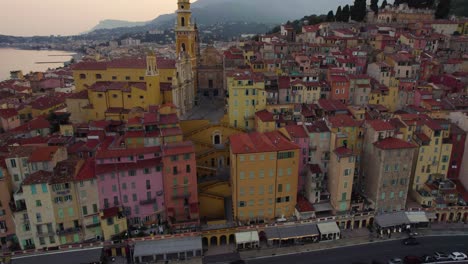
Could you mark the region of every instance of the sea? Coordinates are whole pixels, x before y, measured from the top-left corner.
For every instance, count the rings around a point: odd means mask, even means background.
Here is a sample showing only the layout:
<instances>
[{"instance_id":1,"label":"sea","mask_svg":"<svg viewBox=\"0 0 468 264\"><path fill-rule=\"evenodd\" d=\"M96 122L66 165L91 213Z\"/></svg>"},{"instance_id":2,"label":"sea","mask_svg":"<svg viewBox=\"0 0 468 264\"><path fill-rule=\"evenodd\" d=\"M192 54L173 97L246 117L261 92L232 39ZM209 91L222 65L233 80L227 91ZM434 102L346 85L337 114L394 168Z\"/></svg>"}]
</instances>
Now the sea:
<instances>
[{"instance_id":1,"label":"sea","mask_svg":"<svg viewBox=\"0 0 468 264\"><path fill-rule=\"evenodd\" d=\"M48 50L28 50L9 48L0 48L0 81L2 81L10 78L10 71L18 70L22 70L24 75L32 71L45 71L48 69L63 67L65 62L69 62L73 57L74 54L66 51Z\"/></svg>"}]
</instances>

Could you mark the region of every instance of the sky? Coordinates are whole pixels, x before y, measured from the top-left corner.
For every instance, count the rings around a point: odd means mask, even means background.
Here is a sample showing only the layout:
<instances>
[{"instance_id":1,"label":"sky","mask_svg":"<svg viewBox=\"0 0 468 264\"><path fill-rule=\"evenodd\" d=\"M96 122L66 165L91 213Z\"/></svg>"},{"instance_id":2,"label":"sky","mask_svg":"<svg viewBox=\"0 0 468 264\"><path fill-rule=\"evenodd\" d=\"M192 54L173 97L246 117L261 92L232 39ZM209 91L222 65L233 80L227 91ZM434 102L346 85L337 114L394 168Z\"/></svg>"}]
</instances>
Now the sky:
<instances>
[{"instance_id":1,"label":"sky","mask_svg":"<svg viewBox=\"0 0 468 264\"><path fill-rule=\"evenodd\" d=\"M148 21L153 19L162 14L172 13L177 7L177 0L0 0L0 35L28 36L39 35L72 35L81 33L90 30L102 20L109 19L132 21Z\"/></svg>"}]
</instances>

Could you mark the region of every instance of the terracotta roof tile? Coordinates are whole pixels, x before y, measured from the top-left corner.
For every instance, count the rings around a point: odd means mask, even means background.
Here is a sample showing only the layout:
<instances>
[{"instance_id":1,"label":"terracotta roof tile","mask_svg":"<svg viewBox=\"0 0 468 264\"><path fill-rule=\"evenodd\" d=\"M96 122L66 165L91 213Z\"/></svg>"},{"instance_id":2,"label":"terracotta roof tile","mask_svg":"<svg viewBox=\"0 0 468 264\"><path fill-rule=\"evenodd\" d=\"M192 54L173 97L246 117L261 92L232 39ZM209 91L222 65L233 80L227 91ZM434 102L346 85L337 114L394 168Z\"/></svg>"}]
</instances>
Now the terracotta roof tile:
<instances>
[{"instance_id":1,"label":"terracotta roof tile","mask_svg":"<svg viewBox=\"0 0 468 264\"><path fill-rule=\"evenodd\" d=\"M309 136L308 134L302 125L289 125L291 126L286 126L285 128L289 135L293 138L308 138Z\"/></svg>"},{"instance_id":2,"label":"terracotta roof tile","mask_svg":"<svg viewBox=\"0 0 468 264\"><path fill-rule=\"evenodd\" d=\"M375 142L374 145L378 148L387 150L396 149L401 149L416 148L417 146L413 144L403 140L396 138L385 138L385 139Z\"/></svg>"},{"instance_id":3,"label":"terracotta roof tile","mask_svg":"<svg viewBox=\"0 0 468 264\"><path fill-rule=\"evenodd\" d=\"M0 117L4 119L8 119L13 117L18 116L18 113L16 109L10 108L6 108L8 109L0 109Z\"/></svg>"},{"instance_id":4,"label":"terracotta roof tile","mask_svg":"<svg viewBox=\"0 0 468 264\"><path fill-rule=\"evenodd\" d=\"M263 110L255 113L256 117L257 117L263 122L273 122L274 120L274 115L268 111L267 110Z\"/></svg>"},{"instance_id":5,"label":"terracotta roof tile","mask_svg":"<svg viewBox=\"0 0 468 264\"><path fill-rule=\"evenodd\" d=\"M390 122L378 119L376 120L371 120L365 121L376 131L385 131L394 130L395 128Z\"/></svg>"},{"instance_id":6,"label":"terracotta roof tile","mask_svg":"<svg viewBox=\"0 0 468 264\"><path fill-rule=\"evenodd\" d=\"M42 171L38 171L30 175L23 181L23 185L31 185L44 183L48 183L49 181L52 177L52 172L49 172L41 170Z\"/></svg>"},{"instance_id":7,"label":"terracotta roof tile","mask_svg":"<svg viewBox=\"0 0 468 264\"><path fill-rule=\"evenodd\" d=\"M294 150L299 149L299 146L291 142L285 138L282 134L277 131L266 133L253 132L249 134L245 133L233 135L230 138L231 145L231 149L234 154L256 153L269 152L273 152L289 150Z\"/></svg>"},{"instance_id":8,"label":"terracotta roof tile","mask_svg":"<svg viewBox=\"0 0 468 264\"><path fill-rule=\"evenodd\" d=\"M51 158L52 160L54 154L61 148L57 146L49 146L47 147L40 147L34 150L31 154L29 158L29 162L40 162L51 161Z\"/></svg>"}]
</instances>

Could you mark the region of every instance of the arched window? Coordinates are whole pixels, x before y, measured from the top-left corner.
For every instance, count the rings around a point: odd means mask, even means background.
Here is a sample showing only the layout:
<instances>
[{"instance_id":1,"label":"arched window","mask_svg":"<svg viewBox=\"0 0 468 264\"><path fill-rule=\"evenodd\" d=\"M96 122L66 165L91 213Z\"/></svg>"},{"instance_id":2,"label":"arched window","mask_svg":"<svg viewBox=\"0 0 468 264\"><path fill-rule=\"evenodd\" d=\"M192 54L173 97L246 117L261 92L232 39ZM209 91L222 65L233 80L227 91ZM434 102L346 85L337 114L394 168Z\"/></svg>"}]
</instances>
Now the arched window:
<instances>
[{"instance_id":1,"label":"arched window","mask_svg":"<svg viewBox=\"0 0 468 264\"><path fill-rule=\"evenodd\" d=\"M182 51L184 51L185 53L186 49L185 43L182 43L181 47Z\"/></svg>"},{"instance_id":2,"label":"arched window","mask_svg":"<svg viewBox=\"0 0 468 264\"><path fill-rule=\"evenodd\" d=\"M184 27L185 27L185 19L183 16L181 19L181 26Z\"/></svg>"}]
</instances>

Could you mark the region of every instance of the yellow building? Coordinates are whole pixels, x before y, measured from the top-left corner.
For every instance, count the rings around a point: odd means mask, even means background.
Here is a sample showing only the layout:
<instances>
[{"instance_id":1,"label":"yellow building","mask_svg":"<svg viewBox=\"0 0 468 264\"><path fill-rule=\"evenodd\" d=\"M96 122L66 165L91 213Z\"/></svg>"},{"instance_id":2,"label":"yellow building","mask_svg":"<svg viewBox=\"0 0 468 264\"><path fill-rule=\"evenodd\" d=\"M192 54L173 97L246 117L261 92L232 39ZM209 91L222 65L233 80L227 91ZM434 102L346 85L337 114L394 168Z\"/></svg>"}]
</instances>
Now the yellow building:
<instances>
[{"instance_id":1,"label":"yellow building","mask_svg":"<svg viewBox=\"0 0 468 264\"><path fill-rule=\"evenodd\" d=\"M412 138L415 143L419 146L419 150L416 155L415 162L413 166L413 177L411 190L416 191L422 188L422 186L430 181L439 180L443 180L447 178L447 174L450 164L449 164L452 148L452 143L448 140L450 137L450 128L448 123L439 123L438 121L430 119L422 119L421 123L418 127L420 130L414 133Z\"/></svg>"},{"instance_id":2,"label":"yellow building","mask_svg":"<svg viewBox=\"0 0 468 264\"><path fill-rule=\"evenodd\" d=\"M270 221L276 218L289 218L294 215L297 196L297 191L299 167L299 147L285 138L281 133L277 132L261 133L256 132L249 134L238 134L230 137L231 175L232 192L234 219L244 222L255 222Z\"/></svg>"},{"instance_id":3,"label":"yellow building","mask_svg":"<svg viewBox=\"0 0 468 264\"><path fill-rule=\"evenodd\" d=\"M256 112L255 115L255 131L262 133L275 131L277 129L276 124L275 117L273 114L266 110L261 110L263 111Z\"/></svg>"},{"instance_id":4,"label":"yellow building","mask_svg":"<svg viewBox=\"0 0 468 264\"><path fill-rule=\"evenodd\" d=\"M330 194L330 201L335 213L336 212L342 212L350 210L353 184L354 182L355 156L352 150L345 147L340 147L333 150L330 155L330 162L328 172L328 190Z\"/></svg>"},{"instance_id":5,"label":"yellow building","mask_svg":"<svg viewBox=\"0 0 468 264\"><path fill-rule=\"evenodd\" d=\"M253 73L249 71L237 72L231 74L227 77L228 93L229 91L228 108L229 122L231 126L249 130L253 130L254 126L255 113L266 108L266 96L264 78L262 74Z\"/></svg>"},{"instance_id":6,"label":"yellow building","mask_svg":"<svg viewBox=\"0 0 468 264\"><path fill-rule=\"evenodd\" d=\"M128 119L128 115L131 110L138 109L148 110L148 106L166 103L173 103L177 107L179 115L184 115L193 108L195 98L194 89L195 79L193 75L191 61L184 52L177 60L158 58L154 54L150 54L145 58L127 58L101 62L81 62L73 66L73 71L77 93L87 90L88 104L80 108L86 112L87 121L107 119L114 120L123 120ZM76 105L82 106L82 96L73 96L66 101L72 105L71 111L73 119L78 119L84 115L79 110Z\"/></svg>"},{"instance_id":7,"label":"yellow building","mask_svg":"<svg viewBox=\"0 0 468 264\"><path fill-rule=\"evenodd\" d=\"M107 209L103 209L100 213L102 233L103 233L104 240L111 240L113 236L120 234L128 229L127 224L127 220L121 207L114 207Z\"/></svg>"}]
</instances>

